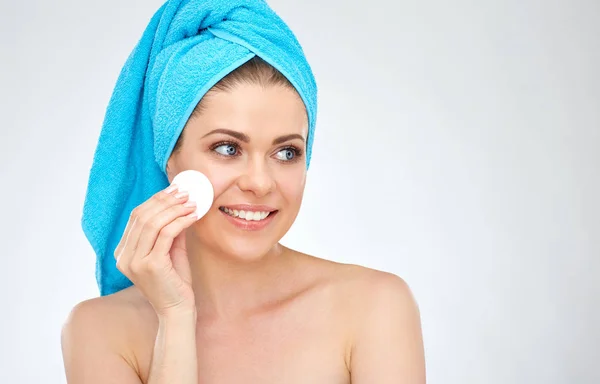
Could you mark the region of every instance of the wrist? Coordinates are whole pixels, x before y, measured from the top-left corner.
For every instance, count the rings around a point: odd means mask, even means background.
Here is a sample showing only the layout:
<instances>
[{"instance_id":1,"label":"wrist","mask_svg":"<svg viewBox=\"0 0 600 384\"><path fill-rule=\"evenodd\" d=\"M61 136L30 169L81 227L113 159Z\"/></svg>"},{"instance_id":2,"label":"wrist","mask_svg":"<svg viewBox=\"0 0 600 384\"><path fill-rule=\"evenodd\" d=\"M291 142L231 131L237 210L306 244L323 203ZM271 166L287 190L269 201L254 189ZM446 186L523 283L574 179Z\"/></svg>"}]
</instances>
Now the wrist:
<instances>
[{"instance_id":1,"label":"wrist","mask_svg":"<svg viewBox=\"0 0 600 384\"><path fill-rule=\"evenodd\" d=\"M193 306L177 307L170 308L165 310L157 311L157 315L160 320L180 320L178 319L184 320L192 318L195 320L197 317L197 310L194 304Z\"/></svg>"}]
</instances>

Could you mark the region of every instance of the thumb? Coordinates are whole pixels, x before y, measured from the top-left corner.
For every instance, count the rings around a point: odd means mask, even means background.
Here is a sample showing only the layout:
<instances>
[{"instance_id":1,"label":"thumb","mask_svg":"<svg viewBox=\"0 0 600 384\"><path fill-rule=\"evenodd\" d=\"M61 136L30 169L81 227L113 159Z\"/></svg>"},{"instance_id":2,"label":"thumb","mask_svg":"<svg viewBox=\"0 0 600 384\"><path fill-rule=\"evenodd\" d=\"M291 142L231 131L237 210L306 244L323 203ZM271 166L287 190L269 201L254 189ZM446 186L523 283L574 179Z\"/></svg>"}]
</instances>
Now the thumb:
<instances>
[{"instance_id":1,"label":"thumb","mask_svg":"<svg viewBox=\"0 0 600 384\"><path fill-rule=\"evenodd\" d=\"M173 266L173 267L177 273L182 279L186 283L191 285L192 279L191 272L191 268L189 262L186 245L186 231L184 230L174 239L170 254Z\"/></svg>"}]
</instances>

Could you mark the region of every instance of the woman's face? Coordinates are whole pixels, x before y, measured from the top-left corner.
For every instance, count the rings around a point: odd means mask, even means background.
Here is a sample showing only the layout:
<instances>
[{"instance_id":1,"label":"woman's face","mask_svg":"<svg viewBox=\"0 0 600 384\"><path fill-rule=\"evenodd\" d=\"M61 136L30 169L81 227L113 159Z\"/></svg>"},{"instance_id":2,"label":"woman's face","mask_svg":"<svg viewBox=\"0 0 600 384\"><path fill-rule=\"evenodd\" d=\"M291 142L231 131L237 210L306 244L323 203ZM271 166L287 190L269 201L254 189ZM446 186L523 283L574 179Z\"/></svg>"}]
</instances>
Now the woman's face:
<instances>
[{"instance_id":1,"label":"woman's face","mask_svg":"<svg viewBox=\"0 0 600 384\"><path fill-rule=\"evenodd\" d=\"M295 91L279 85L269 86L242 84L227 92L210 92L202 101L204 108L201 114L190 118L185 128L180 150L168 160L168 174L170 182L177 173L189 169L197 170L205 174L213 184L215 195L213 205L207 214L192 227L203 247L238 258L249 259L259 258L266 253L281 239L291 226L298 214L304 191L306 176L305 146L308 129L308 124L304 104Z\"/></svg>"}]
</instances>

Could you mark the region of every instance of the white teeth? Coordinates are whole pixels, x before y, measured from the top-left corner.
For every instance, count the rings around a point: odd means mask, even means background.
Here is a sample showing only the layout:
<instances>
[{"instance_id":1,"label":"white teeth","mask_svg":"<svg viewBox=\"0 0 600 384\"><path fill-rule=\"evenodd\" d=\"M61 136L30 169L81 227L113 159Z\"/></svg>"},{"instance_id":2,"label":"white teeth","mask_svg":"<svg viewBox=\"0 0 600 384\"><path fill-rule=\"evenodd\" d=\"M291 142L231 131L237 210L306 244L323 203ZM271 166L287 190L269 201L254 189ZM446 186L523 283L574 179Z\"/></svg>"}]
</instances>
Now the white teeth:
<instances>
[{"instance_id":1,"label":"white teeth","mask_svg":"<svg viewBox=\"0 0 600 384\"><path fill-rule=\"evenodd\" d=\"M221 209L230 216L239 218L244 219L248 221L259 221L264 219L268 216L270 212L264 211L252 211L234 210L227 208Z\"/></svg>"}]
</instances>

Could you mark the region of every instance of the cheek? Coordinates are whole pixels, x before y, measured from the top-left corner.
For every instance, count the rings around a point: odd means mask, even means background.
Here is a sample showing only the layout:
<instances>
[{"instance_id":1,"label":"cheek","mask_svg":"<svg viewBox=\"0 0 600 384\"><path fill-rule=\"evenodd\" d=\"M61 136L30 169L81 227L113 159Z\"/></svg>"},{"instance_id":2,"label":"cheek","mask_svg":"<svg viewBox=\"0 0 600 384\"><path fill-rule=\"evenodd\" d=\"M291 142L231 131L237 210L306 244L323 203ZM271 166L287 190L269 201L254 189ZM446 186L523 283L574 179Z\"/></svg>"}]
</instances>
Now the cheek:
<instances>
[{"instance_id":1,"label":"cheek","mask_svg":"<svg viewBox=\"0 0 600 384\"><path fill-rule=\"evenodd\" d=\"M273 170L272 176L274 181L277 186L277 193L290 204L299 204L302 199L305 187L306 177L306 170L303 166L293 169L282 167L282 168ZM215 198L216 199L234 185L239 177L242 170L230 165L215 164L214 162L207 161L203 161L201 165L193 167L206 175L213 185Z\"/></svg>"},{"instance_id":2,"label":"cheek","mask_svg":"<svg viewBox=\"0 0 600 384\"><path fill-rule=\"evenodd\" d=\"M306 177L306 171L300 168L298 171L290 172L280 172L277 176L277 183L279 191L285 200L292 204L299 204L302 199L305 187Z\"/></svg>"},{"instance_id":3,"label":"cheek","mask_svg":"<svg viewBox=\"0 0 600 384\"><path fill-rule=\"evenodd\" d=\"M216 198L229 189L239 175L239 173L232 167L221 167L208 165L199 170L205 174L211 182L213 186L215 198Z\"/></svg>"}]
</instances>

